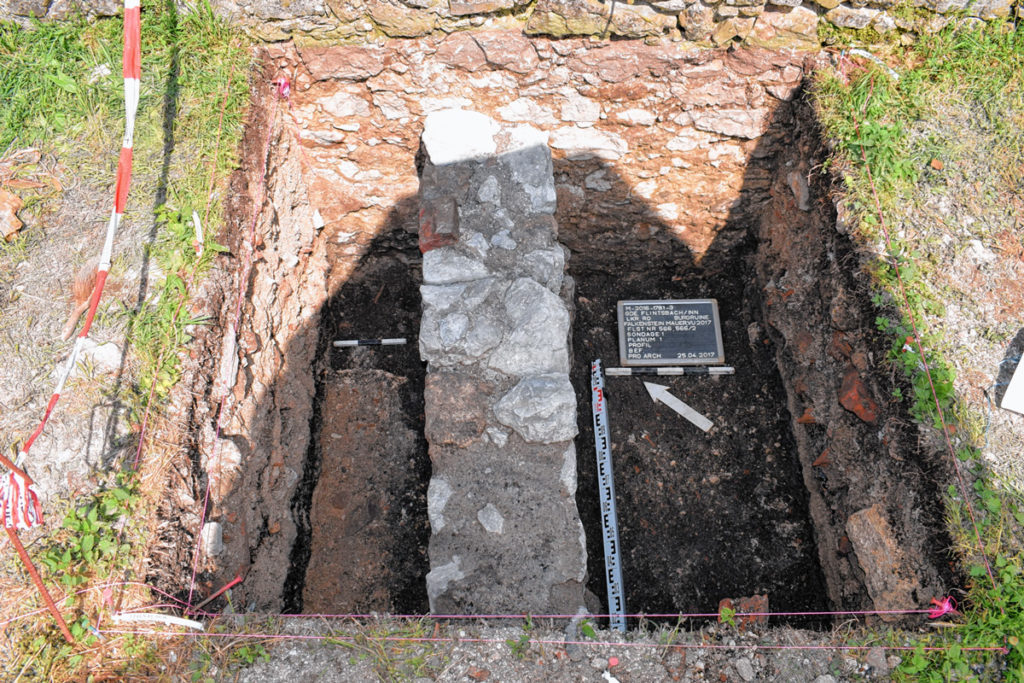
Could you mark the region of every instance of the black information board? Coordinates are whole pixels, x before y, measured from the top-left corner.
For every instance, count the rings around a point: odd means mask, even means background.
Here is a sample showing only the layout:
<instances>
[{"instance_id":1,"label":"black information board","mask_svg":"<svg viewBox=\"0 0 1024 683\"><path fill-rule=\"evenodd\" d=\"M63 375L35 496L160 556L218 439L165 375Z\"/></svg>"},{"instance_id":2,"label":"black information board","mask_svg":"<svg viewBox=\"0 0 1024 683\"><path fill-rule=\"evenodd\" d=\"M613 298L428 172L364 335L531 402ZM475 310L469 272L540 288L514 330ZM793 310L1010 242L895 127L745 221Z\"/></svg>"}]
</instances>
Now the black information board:
<instances>
[{"instance_id":1,"label":"black information board","mask_svg":"<svg viewBox=\"0 0 1024 683\"><path fill-rule=\"evenodd\" d=\"M714 298L693 300L646 300L618 302L618 316L620 363L624 366L704 365L722 364L725 360L717 302Z\"/></svg>"}]
</instances>

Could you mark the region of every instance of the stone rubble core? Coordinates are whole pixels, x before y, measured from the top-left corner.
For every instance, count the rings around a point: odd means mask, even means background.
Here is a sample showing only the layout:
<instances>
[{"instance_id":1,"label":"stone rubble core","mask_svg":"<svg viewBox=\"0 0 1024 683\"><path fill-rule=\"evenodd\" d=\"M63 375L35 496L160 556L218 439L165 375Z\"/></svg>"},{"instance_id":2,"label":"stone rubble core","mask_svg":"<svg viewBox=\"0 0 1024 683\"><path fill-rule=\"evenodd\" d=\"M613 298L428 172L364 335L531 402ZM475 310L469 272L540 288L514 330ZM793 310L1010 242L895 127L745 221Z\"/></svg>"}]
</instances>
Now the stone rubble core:
<instances>
[{"instance_id":1,"label":"stone rubble core","mask_svg":"<svg viewBox=\"0 0 1024 683\"><path fill-rule=\"evenodd\" d=\"M573 284L565 272L567 250L557 243L556 196L548 134L528 125L502 126L482 113L448 108L426 116L422 140L425 159L420 186L419 238L423 254L422 317L419 345L421 357L428 363L425 396L426 433L433 470L428 493L430 571L425 580L432 613L574 613L585 604L586 552L584 532L576 506L576 400L569 378L569 338Z\"/></svg>"}]
</instances>

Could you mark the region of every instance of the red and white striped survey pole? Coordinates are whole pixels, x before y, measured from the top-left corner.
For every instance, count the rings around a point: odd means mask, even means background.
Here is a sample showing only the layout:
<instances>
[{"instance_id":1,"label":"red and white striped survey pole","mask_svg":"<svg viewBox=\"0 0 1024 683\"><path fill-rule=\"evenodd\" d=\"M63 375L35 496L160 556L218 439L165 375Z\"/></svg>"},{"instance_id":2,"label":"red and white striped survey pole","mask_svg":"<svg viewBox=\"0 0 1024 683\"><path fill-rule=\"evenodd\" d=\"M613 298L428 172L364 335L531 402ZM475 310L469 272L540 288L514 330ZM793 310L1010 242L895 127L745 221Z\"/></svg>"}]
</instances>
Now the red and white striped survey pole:
<instances>
[{"instance_id":1,"label":"red and white striped survey pole","mask_svg":"<svg viewBox=\"0 0 1024 683\"><path fill-rule=\"evenodd\" d=\"M44 428L77 361L95 316L111 264L114 238L123 218L131 179L134 128L139 98L141 69L140 6L139 0L124 0L123 64L125 115L125 130L120 151L115 190L114 207L109 222L97 269L97 276L85 321L65 365L39 425L23 446L18 455L18 465L23 463L32 445Z\"/></svg>"},{"instance_id":2,"label":"red and white striped survey pole","mask_svg":"<svg viewBox=\"0 0 1024 683\"><path fill-rule=\"evenodd\" d=\"M40 423L19 450L16 463L11 463L4 458L1 463L11 470L11 475L0 478L0 520L63 634L69 642L73 642L72 636L17 536L17 528L25 529L42 523L41 511L32 481L22 469L31 447L43 430L77 361L97 310L111 262L113 242L124 213L131 180L134 127L139 98L141 69L141 21L139 0L124 0L123 63L125 118L125 129L120 152L116 181L114 207L109 222L97 270L97 276L85 322L62 371Z\"/></svg>"}]
</instances>

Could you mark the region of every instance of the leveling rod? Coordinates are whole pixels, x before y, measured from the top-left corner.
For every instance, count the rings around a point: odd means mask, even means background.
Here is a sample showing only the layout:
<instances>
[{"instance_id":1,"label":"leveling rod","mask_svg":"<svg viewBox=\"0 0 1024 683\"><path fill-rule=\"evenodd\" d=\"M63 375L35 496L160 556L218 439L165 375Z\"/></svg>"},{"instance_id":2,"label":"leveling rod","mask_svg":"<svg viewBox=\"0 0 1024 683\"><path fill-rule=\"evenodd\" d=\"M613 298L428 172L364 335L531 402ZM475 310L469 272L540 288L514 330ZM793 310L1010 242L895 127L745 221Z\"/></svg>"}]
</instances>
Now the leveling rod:
<instances>
[{"instance_id":1,"label":"leveling rod","mask_svg":"<svg viewBox=\"0 0 1024 683\"><path fill-rule=\"evenodd\" d=\"M609 623L610 629L622 632L626 631L625 609L614 486L608 414L600 359L592 362L592 399L594 434L597 454L598 480L602 525L602 531L605 559L605 571L610 619Z\"/></svg>"},{"instance_id":2,"label":"leveling rod","mask_svg":"<svg viewBox=\"0 0 1024 683\"><path fill-rule=\"evenodd\" d=\"M735 374L735 368L728 366L691 366L677 367L608 367L605 372L609 376L667 375L730 375Z\"/></svg>"}]
</instances>

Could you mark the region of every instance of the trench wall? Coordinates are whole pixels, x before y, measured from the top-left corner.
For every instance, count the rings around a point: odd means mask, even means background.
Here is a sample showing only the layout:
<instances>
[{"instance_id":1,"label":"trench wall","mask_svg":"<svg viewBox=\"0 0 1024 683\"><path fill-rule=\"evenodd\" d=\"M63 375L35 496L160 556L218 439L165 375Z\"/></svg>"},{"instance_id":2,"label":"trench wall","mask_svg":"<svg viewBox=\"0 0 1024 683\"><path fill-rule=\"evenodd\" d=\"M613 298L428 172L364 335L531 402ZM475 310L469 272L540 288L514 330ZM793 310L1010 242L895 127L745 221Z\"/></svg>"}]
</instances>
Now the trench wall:
<instances>
[{"instance_id":1,"label":"trench wall","mask_svg":"<svg viewBox=\"0 0 1024 683\"><path fill-rule=\"evenodd\" d=\"M308 520L299 500L319 475L308 457L316 375L324 359L318 328L321 307L347 282L380 234L396 225L417 232L418 154L425 115L456 106L484 113L503 125L530 124L546 136L553 156L556 218L569 250L599 246L608 249L633 241L682 243L697 257L714 242L723 248L746 233L738 219L754 220L769 197L772 153L786 143L789 106L805 74L806 53L762 50L705 50L624 42L530 39L515 32L493 31L386 43L378 47L300 48L286 44L265 47L262 73L255 80L256 106L243 143L250 167L237 175L232 192L234 225L221 240L232 248L232 258L203 294L203 311L222 326L198 330L201 345L193 351L191 409L202 429L195 437L198 465L211 476L213 497L207 515L216 543L205 544L203 574L211 585L231 579L243 563L250 572L238 595L260 609L280 609L286 603L284 584L301 585L300 577L289 577L293 547ZM268 161L268 197L257 219L254 244L247 237L268 131L272 142ZM228 325L234 316L234 289L248 258L254 263L245 283L244 329L232 340ZM222 422L226 439L212 452L217 397L228 396ZM275 102L271 82L283 74L292 80L291 100ZM213 387L200 387L203 374L219 378Z\"/></svg>"},{"instance_id":2,"label":"trench wall","mask_svg":"<svg viewBox=\"0 0 1024 683\"><path fill-rule=\"evenodd\" d=\"M303 580L291 562L309 516L301 501L320 474L310 455L316 375L323 361L318 312L351 277L376 240L396 225L412 234L419 230L417 159L425 117L446 108L480 111L506 127L527 123L545 136L552 153L560 241L571 251L610 250L630 244L683 245L697 262L711 249L730 249L762 224L758 286L765 288L766 315L785 381L800 380L787 389L831 600L836 605L861 608L937 596L942 576L926 556L926 533L893 565L884 558L919 523L936 524L885 492L872 478L822 469L821 454L840 428L844 453L831 452L832 463L852 462L855 451L879 456L918 457L888 444L897 437L898 412L879 405L886 389L862 380L871 372L870 339L857 339L855 318L845 319L829 298L856 297L852 286L834 293L821 289L812 271L836 259L835 236L807 252L786 248L786 222L761 216L813 208L814 221L800 223L808 249L831 231L832 208L819 187L805 185L809 170L797 156L782 158L806 132L797 130L793 100L818 57L802 52L755 49L695 49L680 45L529 38L516 31L484 31L386 42L381 46L320 48L282 44L266 46L254 88L257 105L244 142L249 167L238 174L233 191L235 224L223 238L233 254L205 291L202 312L222 323L202 332L191 362L190 414L202 427L194 436L195 461L214 483L207 517L222 543L204 543L202 577L214 589L246 565L249 576L235 594L252 608L280 611ZM880 411L874 421L864 420L839 401L851 366ZM272 142L268 178L269 196L258 216L254 241L246 238L268 131ZM233 340L226 327L234 312L233 291L250 255L254 265L245 280L244 329ZM225 396L224 440L213 453L216 401ZM290 99L275 101L271 82L284 74L292 83ZM902 471L897 465L876 468L893 492ZM221 378L211 387L202 384L203 374ZM798 324L801 315L816 322L812 329ZM816 424L803 415L810 400ZM821 336L838 340L831 352ZM814 351L836 362L811 359Z\"/></svg>"}]
</instances>

